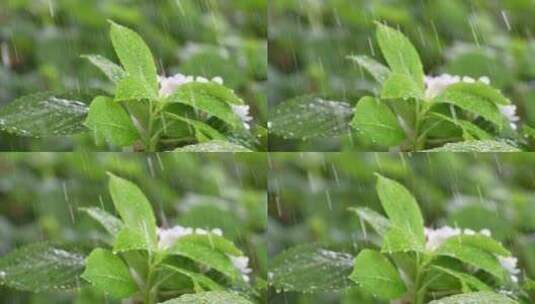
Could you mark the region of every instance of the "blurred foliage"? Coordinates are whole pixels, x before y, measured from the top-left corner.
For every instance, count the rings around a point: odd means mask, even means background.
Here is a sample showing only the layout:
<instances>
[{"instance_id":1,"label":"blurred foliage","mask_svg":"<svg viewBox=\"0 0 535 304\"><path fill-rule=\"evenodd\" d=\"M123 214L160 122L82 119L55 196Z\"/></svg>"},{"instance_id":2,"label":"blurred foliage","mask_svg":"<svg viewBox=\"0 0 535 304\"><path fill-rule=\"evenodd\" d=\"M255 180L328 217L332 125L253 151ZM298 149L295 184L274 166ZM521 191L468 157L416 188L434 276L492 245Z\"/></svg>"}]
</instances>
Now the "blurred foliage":
<instances>
[{"instance_id":1,"label":"blurred foliage","mask_svg":"<svg viewBox=\"0 0 535 304\"><path fill-rule=\"evenodd\" d=\"M427 74L435 75L445 73L476 77L489 76L493 85L501 89L519 108L520 115L528 125L535 125L535 86L532 81L535 77L535 62L532 58L535 53L535 42L532 35L535 30L535 2L528 0L450 0L446 1L382 0L272 0L271 5L269 35L269 105L273 106L299 95L315 94L355 104L359 98L376 90L376 86L369 76L356 65L346 59L346 55L363 54L382 60L374 38L375 28L374 21L383 21L402 30L416 46L424 64ZM349 135L341 138L329 138L305 142L284 140L280 138L271 138L271 149L279 151L297 150L301 151L364 150L366 145L355 136Z\"/></svg>"},{"instance_id":2,"label":"blurred foliage","mask_svg":"<svg viewBox=\"0 0 535 304\"><path fill-rule=\"evenodd\" d=\"M0 4L0 52L2 60L0 67L0 105L11 101L20 96L44 90L67 90L93 88L109 90L109 84L96 68L79 56L83 54L102 54L117 61L108 38L109 25L107 20L112 19L137 31L144 37L151 48L159 66L159 73L170 75L178 72L211 78L217 76L223 77L226 85L234 89L253 109L253 116L263 126L267 119L267 103L265 90L267 75L267 0L53 0L2 0ZM88 135L75 137L74 141L59 138L51 138L44 140L22 140L13 138L6 134L0 134L0 149L55 151L60 150L82 150L95 149Z\"/></svg>"},{"instance_id":3,"label":"blurred foliage","mask_svg":"<svg viewBox=\"0 0 535 304\"><path fill-rule=\"evenodd\" d=\"M172 226L176 224L201 228L221 228L228 239L233 240L250 257L255 276L266 278L267 268L267 244L264 236L267 227L266 210L267 165L265 155L256 153L228 154L200 154L178 153L170 154L58 153L3 153L0 158L0 256L22 245L44 240L73 243L77 246L97 246L105 241L106 233L98 224L77 208L92 206L101 207L110 212L114 209L108 190L107 170L137 183L152 203L160 226ZM84 288L70 294L63 293L31 294L0 287L0 303L24 303L105 303L115 303L84 284ZM255 282L261 287L263 282Z\"/></svg>"},{"instance_id":4,"label":"blurred foliage","mask_svg":"<svg viewBox=\"0 0 535 304\"><path fill-rule=\"evenodd\" d=\"M519 259L519 266L528 276L535 277L535 155L528 153L479 154L455 153L405 154L369 153L278 153L271 157L272 169L268 183L269 241L269 256L273 257L285 249L299 244L320 243L334 249L356 255L360 250L371 246L374 236L373 232L363 230L363 224L353 212L347 211L349 207L366 206L384 214L375 190L376 172L395 179L408 188L415 196L423 213L426 226L437 228L448 225L477 230L488 228L496 239L504 243ZM277 293L274 289L270 291L270 302L275 303L363 303L383 303L358 288L353 288L349 292L314 294Z\"/></svg>"}]
</instances>

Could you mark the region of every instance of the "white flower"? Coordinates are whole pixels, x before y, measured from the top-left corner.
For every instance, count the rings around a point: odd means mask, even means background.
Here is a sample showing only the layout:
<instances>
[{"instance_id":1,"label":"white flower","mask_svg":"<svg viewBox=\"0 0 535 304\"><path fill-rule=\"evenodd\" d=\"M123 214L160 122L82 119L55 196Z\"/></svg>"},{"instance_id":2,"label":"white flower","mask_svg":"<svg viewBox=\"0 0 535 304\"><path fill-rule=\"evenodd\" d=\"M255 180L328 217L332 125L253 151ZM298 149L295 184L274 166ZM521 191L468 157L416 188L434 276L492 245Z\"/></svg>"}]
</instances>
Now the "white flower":
<instances>
[{"instance_id":1,"label":"white flower","mask_svg":"<svg viewBox=\"0 0 535 304\"><path fill-rule=\"evenodd\" d=\"M498 259L503 268L508 272L512 281L516 283L518 282L518 278L517 276L520 272L520 271L517 267L518 260L516 257L510 256L511 257L498 256Z\"/></svg>"},{"instance_id":2,"label":"white flower","mask_svg":"<svg viewBox=\"0 0 535 304\"><path fill-rule=\"evenodd\" d=\"M210 80L206 78L200 76L196 77L192 76L187 76L180 73L170 77L158 76L158 80L160 88L159 93L159 97L167 97L174 93L179 87L185 84L193 82L203 83L207 83L212 82L223 85L224 80L220 77L215 77Z\"/></svg>"},{"instance_id":3,"label":"white flower","mask_svg":"<svg viewBox=\"0 0 535 304\"><path fill-rule=\"evenodd\" d=\"M213 234L219 236L223 236L223 231L218 228L213 229L210 231L204 229L198 228L193 229L193 228L177 225L173 227L168 229L161 228L157 228L157 234L159 242L158 247L161 249L167 249L171 247L177 240L185 236L195 234L200 235L204 235Z\"/></svg>"},{"instance_id":4,"label":"white flower","mask_svg":"<svg viewBox=\"0 0 535 304\"><path fill-rule=\"evenodd\" d=\"M511 128L514 130L518 129L517 128L516 121L517 123L520 119L517 115L516 110L517 112L517 108L516 105L499 105L499 109L501 112L507 119L510 123Z\"/></svg>"},{"instance_id":5,"label":"white flower","mask_svg":"<svg viewBox=\"0 0 535 304\"><path fill-rule=\"evenodd\" d=\"M253 120L252 116L249 115L250 107L247 105L236 105L232 104L231 106L232 110L242 121L246 129L250 129L250 127L249 122Z\"/></svg>"},{"instance_id":6,"label":"white flower","mask_svg":"<svg viewBox=\"0 0 535 304\"><path fill-rule=\"evenodd\" d=\"M436 77L428 76L425 77L425 82L426 90L425 95L426 99L430 100L436 97L442 93L448 86L455 84L461 81L461 78L458 76L453 76L448 74L444 74Z\"/></svg>"},{"instance_id":7,"label":"white flower","mask_svg":"<svg viewBox=\"0 0 535 304\"><path fill-rule=\"evenodd\" d=\"M184 236L190 235L194 233L194 230L191 228L183 227L178 225L168 229L157 228L157 233L159 242L158 247L161 249L166 249L170 247L179 239Z\"/></svg>"},{"instance_id":8,"label":"white flower","mask_svg":"<svg viewBox=\"0 0 535 304\"><path fill-rule=\"evenodd\" d=\"M449 238L462 234L461 229L456 228L452 228L448 226L441 227L443 228L435 229L425 228L424 232L427 240L426 245L426 249L433 251L439 247Z\"/></svg>"},{"instance_id":9,"label":"white flower","mask_svg":"<svg viewBox=\"0 0 535 304\"><path fill-rule=\"evenodd\" d=\"M245 282L249 282L250 280L249 276L248 276L252 271L248 264L249 264L249 258L245 256L229 256L229 257L235 268L239 270L242 275L242 277Z\"/></svg>"}]
</instances>

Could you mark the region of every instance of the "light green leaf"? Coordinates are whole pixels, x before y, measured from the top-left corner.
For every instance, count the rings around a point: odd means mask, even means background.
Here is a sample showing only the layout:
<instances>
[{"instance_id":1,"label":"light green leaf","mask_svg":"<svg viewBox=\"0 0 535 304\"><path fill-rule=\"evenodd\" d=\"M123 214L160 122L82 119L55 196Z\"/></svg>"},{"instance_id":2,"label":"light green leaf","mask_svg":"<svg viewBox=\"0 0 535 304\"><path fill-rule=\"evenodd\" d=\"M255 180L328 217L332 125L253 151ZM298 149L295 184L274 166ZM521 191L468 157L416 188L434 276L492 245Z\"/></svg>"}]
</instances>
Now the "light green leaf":
<instances>
[{"instance_id":1,"label":"light green leaf","mask_svg":"<svg viewBox=\"0 0 535 304\"><path fill-rule=\"evenodd\" d=\"M378 42L382 52L393 73L399 74L410 77L414 83L413 87L418 88L419 93L418 95L423 96L424 84L424 76L423 67L418 53L410 41L406 38L404 34L399 31L382 24L378 23L377 36Z\"/></svg>"},{"instance_id":2,"label":"light green leaf","mask_svg":"<svg viewBox=\"0 0 535 304\"><path fill-rule=\"evenodd\" d=\"M389 147L399 145L405 138L405 134L396 117L388 107L388 106L372 97L363 97L357 104L354 117L352 123L353 128L356 129L359 134L371 140L373 143Z\"/></svg>"},{"instance_id":3,"label":"light green leaf","mask_svg":"<svg viewBox=\"0 0 535 304\"><path fill-rule=\"evenodd\" d=\"M194 145L191 145L175 149L175 152L252 152L252 151L242 146L228 142L219 140L214 140Z\"/></svg>"},{"instance_id":4,"label":"light green leaf","mask_svg":"<svg viewBox=\"0 0 535 304\"><path fill-rule=\"evenodd\" d=\"M45 92L26 96L16 99L0 109L0 130L20 136L41 137L78 134L87 130L83 123L88 111L87 103L93 98L90 93L86 94L82 93L63 93Z\"/></svg>"},{"instance_id":5,"label":"light green leaf","mask_svg":"<svg viewBox=\"0 0 535 304\"><path fill-rule=\"evenodd\" d=\"M89 208L80 208L80 211L84 212L97 221L103 226L105 230L109 232L113 237L122 229L123 225L122 221L118 219L118 218L102 209L94 207Z\"/></svg>"},{"instance_id":6,"label":"light green leaf","mask_svg":"<svg viewBox=\"0 0 535 304\"><path fill-rule=\"evenodd\" d=\"M386 66L367 56L348 56L347 58L355 62L365 69L373 76L375 80L382 84L387 80L390 74L390 70Z\"/></svg>"},{"instance_id":7,"label":"light green leaf","mask_svg":"<svg viewBox=\"0 0 535 304\"><path fill-rule=\"evenodd\" d=\"M231 105L239 105L243 104L243 101L233 93L233 91L223 86L213 82L205 83L194 82L182 85L170 96L166 100L166 102L173 103L180 103L188 105L198 110L202 111L219 119L228 124L234 128L243 128L243 123L239 117L233 112Z\"/></svg>"},{"instance_id":8,"label":"light green leaf","mask_svg":"<svg viewBox=\"0 0 535 304\"><path fill-rule=\"evenodd\" d=\"M401 248L410 249L416 251L423 251L425 246L425 241L423 219L421 212L416 201L410 192L403 186L397 182L377 174L378 178L377 187L377 192L383 207L391 223L391 228L385 237L385 244L391 244L387 247L394 248ZM392 242L393 240L405 242L402 244L397 244Z\"/></svg>"},{"instance_id":9,"label":"light green leaf","mask_svg":"<svg viewBox=\"0 0 535 304\"><path fill-rule=\"evenodd\" d=\"M478 291L492 291L492 289L487 285L483 282L477 278L471 275L461 272L439 266L433 266L434 269L438 270L458 279L460 282L468 285Z\"/></svg>"},{"instance_id":10,"label":"light green leaf","mask_svg":"<svg viewBox=\"0 0 535 304\"><path fill-rule=\"evenodd\" d=\"M477 268L485 271L495 276L498 280L503 281L505 278L505 272L498 260L494 255L482 249L463 244L455 241L451 242L445 241L435 252L436 255L452 257Z\"/></svg>"},{"instance_id":11,"label":"light green leaf","mask_svg":"<svg viewBox=\"0 0 535 304\"><path fill-rule=\"evenodd\" d=\"M107 142L113 145L121 147L128 146L132 144L139 139L139 134L133 123L131 118L124 108L118 103L107 97L96 97L90 105L89 113L85 122L85 125L93 131L98 136L103 136Z\"/></svg>"},{"instance_id":12,"label":"light green leaf","mask_svg":"<svg viewBox=\"0 0 535 304\"><path fill-rule=\"evenodd\" d=\"M301 96L285 102L275 107L272 111L270 126L270 133L281 136L286 139L294 139L305 140L322 137L338 136L350 134L351 130L350 125L351 119L353 115L353 110L350 104L344 102L327 100L317 96Z\"/></svg>"},{"instance_id":13,"label":"light green leaf","mask_svg":"<svg viewBox=\"0 0 535 304\"><path fill-rule=\"evenodd\" d=\"M470 84L468 83L459 83L450 86L433 101L440 103L447 103L452 104L472 113L476 114L493 123L501 130L504 126L506 120L497 105L500 104L507 104L509 102L499 92L483 84L479 83Z\"/></svg>"},{"instance_id":14,"label":"light green leaf","mask_svg":"<svg viewBox=\"0 0 535 304\"><path fill-rule=\"evenodd\" d=\"M158 90L157 73L153 57L149 48L138 34L130 29L112 22L110 34L113 46L129 78L137 80L142 89L149 98L156 98Z\"/></svg>"},{"instance_id":15,"label":"light green leaf","mask_svg":"<svg viewBox=\"0 0 535 304\"><path fill-rule=\"evenodd\" d=\"M359 253L354 262L354 269L350 277L354 281L369 292L378 297L386 299L395 299L401 297L407 290L398 272L392 263L382 254L374 250L364 249Z\"/></svg>"},{"instance_id":16,"label":"light green leaf","mask_svg":"<svg viewBox=\"0 0 535 304\"><path fill-rule=\"evenodd\" d=\"M328 250L315 245L302 245L288 249L276 257L273 261L270 267L270 279L271 283L276 289L288 291L307 292L322 292L334 290L343 290L353 285L348 278L353 268L353 257L349 254Z\"/></svg>"},{"instance_id":17,"label":"light green leaf","mask_svg":"<svg viewBox=\"0 0 535 304\"><path fill-rule=\"evenodd\" d=\"M128 268L121 258L115 255L110 251L98 248L93 250L86 261L86 268L82 276L85 280L89 282L98 289L116 298L125 298L134 294L139 289L130 274Z\"/></svg>"},{"instance_id":18,"label":"light green leaf","mask_svg":"<svg viewBox=\"0 0 535 304\"><path fill-rule=\"evenodd\" d=\"M100 55L82 55L81 57L87 59L102 71L109 79L115 83L119 82L123 78L126 76L126 72L118 65L114 63L108 59Z\"/></svg>"},{"instance_id":19,"label":"light green leaf","mask_svg":"<svg viewBox=\"0 0 535 304\"><path fill-rule=\"evenodd\" d=\"M447 144L442 147L433 149L427 152L521 152L521 150L517 148L501 142L489 140L483 140L481 141L468 141L455 143L451 143Z\"/></svg>"},{"instance_id":20,"label":"light green leaf","mask_svg":"<svg viewBox=\"0 0 535 304\"><path fill-rule=\"evenodd\" d=\"M361 219L369 223L372 228L380 235L382 236L389 230L390 226L390 221L382 215L373 210L369 208L363 207L365 208L349 208L350 211L354 211Z\"/></svg>"},{"instance_id":21,"label":"light green leaf","mask_svg":"<svg viewBox=\"0 0 535 304\"><path fill-rule=\"evenodd\" d=\"M497 293L484 291L485 292L478 292L456 295L429 302L429 304L517 304L519 303L507 297Z\"/></svg>"},{"instance_id":22,"label":"light green leaf","mask_svg":"<svg viewBox=\"0 0 535 304\"><path fill-rule=\"evenodd\" d=\"M21 290L35 292L39 292L64 289L73 289L78 287L78 279L83 270L85 256L76 250L62 246L46 243L37 243L19 248L0 258L0 285L5 285L11 288Z\"/></svg>"},{"instance_id":23,"label":"light green leaf","mask_svg":"<svg viewBox=\"0 0 535 304\"><path fill-rule=\"evenodd\" d=\"M238 278L238 272L227 255L213 247L202 243L180 238L172 247L167 250L168 255L169 254L182 256L209 267L225 275L234 281Z\"/></svg>"},{"instance_id":24,"label":"light green leaf","mask_svg":"<svg viewBox=\"0 0 535 304\"><path fill-rule=\"evenodd\" d=\"M193 272L178 267L172 266L174 265L163 264L163 267L186 276L190 278L194 285L199 285L203 288L207 290L223 290L223 287L216 282L212 280L212 279L205 275Z\"/></svg>"},{"instance_id":25,"label":"light green leaf","mask_svg":"<svg viewBox=\"0 0 535 304\"><path fill-rule=\"evenodd\" d=\"M206 292L194 294L187 294L175 299L169 300L159 304L254 304L246 299L234 293L225 291L209 291L211 292Z\"/></svg>"},{"instance_id":26,"label":"light green leaf","mask_svg":"<svg viewBox=\"0 0 535 304\"><path fill-rule=\"evenodd\" d=\"M381 93L381 99L408 99L412 98L419 99L423 99L423 94L420 88L416 84L409 76L397 73L392 73L383 85Z\"/></svg>"},{"instance_id":27,"label":"light green leaf","mask_svg":"<svg viewBox=\"0 0 535 304\"><path fill-rule=\"evenodd\" d=\"M156 244L156 220L151 205L141 190L133 183L109 173L110 178L109 187L112 199L115 206L126 227L129 228L139 236L143 236L140 241L146 242L147 248L154 248Z\"/></svg>"},{"instance_id":28,"label":"light green leaf","mask_svg":"<svg viewBox=\"0 0 535 304\"><path fill-rule=\"evenodd\" d=\"M149 92L143 87L144 83L140 79L130 76L126 76L117 83L114 100L117 102L126 101L136 101L144 99L155 99L157 96Z\"/></svg>"},{"instance_id":29,"label":"light green leaf","mask_svg":"<svg viewBox=\"0 0 535 304\"><path fill-rule=\"evenodd\" d=\"M147 250L149 251L153 249L147 236L143 231L129 227L123 227L117 234L114 241L113 248L113 252L116 253L137 250Z\"/></svg>"}]
</instances>

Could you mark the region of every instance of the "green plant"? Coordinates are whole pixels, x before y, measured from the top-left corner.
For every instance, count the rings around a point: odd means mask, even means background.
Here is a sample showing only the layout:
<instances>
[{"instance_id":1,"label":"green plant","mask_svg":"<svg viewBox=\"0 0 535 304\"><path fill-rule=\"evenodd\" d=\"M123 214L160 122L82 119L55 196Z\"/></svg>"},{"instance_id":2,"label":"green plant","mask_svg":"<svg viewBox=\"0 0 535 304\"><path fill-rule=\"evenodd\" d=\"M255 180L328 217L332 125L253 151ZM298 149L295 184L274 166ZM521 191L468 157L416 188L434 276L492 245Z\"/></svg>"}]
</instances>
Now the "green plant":
<instances>
[{"instance_id":1,"label":"green plant","mask_svg":"<svg viewBox=\"0 0 535 304\"><path fill-rule=\"evenodd\" d=\"M251 285L253 281L247 258L232 242L223 237L223 232L218 229L206 230L176 226L169 229L158 228L151 205L138 187L129 181L110 174L109 188L115 208L120 216L120 219L100 208L85 208L81 210L100 223L107 232L108 236L103 245L93 249L87 256L86 249L81 246L45 243L38 243L19 248L0 259L0 284L17 289L36 292L42 292L51 290L79 288L86 281L97 289L117 299L131 299L137 302L149 304L158 302L177 303L252 303L248 298L254 298L255 292Z\"/></svg>"},{"instance_id":2,"label":"green plant","mask_svg":"<svg viewBox=\"0 0 535 304\"><path fill-rule=\"evenodd\" d=\"M370 73L380 85L376 96L365 96L359 100L353 110L350 103L330 100L314 96L299 97L284 103L275 108L269 125L271 133L290 139L306 140L320 137L355 133L372 148L408 151L430 150L438 151L519 151L527 145L525 137L530 137L531 129L525 125L521 128L517 124L519 118L516 114L516 106L498 90L490 86L490 80L487 76L475 79L469 77L451 76L446 74L436 77L425 76L420 57L412 43L399 31L377 22L377 40L388 67L367 56L349 56L348 58ZM320 128L309 128L314 125Z\"/></svg>"},{"instance_id":3,"label":"green plant","mask_svg":"<svg viewBox=\"0 0 535 304\"><path fill-rule=\"evenodd\" d=\"M329 290L349 290L356 287L383 300L412 304L429 303L437 304L454 303L529 303L528 291L532 282L529 278L521 276L521 272L516 266L516 258L512 257L510 251L499 242L492 238L488 229L477 232L467 229L459 229L445 226L439 229L426 228L417 202L407 189L395 181L378 175L377 192L387 218L370 208L350 208L360 217L363 227L366 222L376 232L376 236L369 236L370 248L361 249L354 259L351 254L331 250L319 245L309 245L293 247L277 256L270 267L270 283L277 290L305 292L321 292Z\"/></svg>"},{"instance_id":4,"label":"green plant","mask_svg":"<svg viewBox=\"0 0 535 304\"><path fill-rule=\"evenodd\" d=\"M160 77L150 50L141 37L133 31L121 25L111 22L111 40L122 67L99 55L88 55L84 56L104 72L115 85L114 96L107 96L101 92L89 90L78 92L59 93L55 92L44 92L19 98L0 109L0 129L19 136L40 137L63 135L72 135L83 132L91 132L94 136L95 142L136 151L151 151L181 149L191 150L246 151L261 149L260 139L265 133L261 127L255 127L251 130L250 124L253 118L249 116L249 106L230 89L223 85L223 79L216 77L211 80L178 74L172 77Z\"/></svg>"}]
</instances>

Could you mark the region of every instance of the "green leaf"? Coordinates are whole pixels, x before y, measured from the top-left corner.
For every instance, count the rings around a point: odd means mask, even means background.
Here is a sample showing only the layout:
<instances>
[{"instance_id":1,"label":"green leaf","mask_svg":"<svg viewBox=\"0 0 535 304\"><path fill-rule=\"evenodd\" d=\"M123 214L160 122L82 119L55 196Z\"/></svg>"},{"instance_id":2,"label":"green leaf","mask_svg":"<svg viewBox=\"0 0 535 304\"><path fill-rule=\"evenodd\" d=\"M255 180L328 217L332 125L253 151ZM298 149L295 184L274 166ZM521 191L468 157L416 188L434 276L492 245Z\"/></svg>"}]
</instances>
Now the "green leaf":
<instances>
[{"instance_id":1,"label":"green leaf","mask_svg":"<svg viewBox=\"0 0 535 304\"><path fill-rule=\"evenodd\" d=\"M378 23L377 35L378 43L385 58L393 73L404 75L410 78L414 84L410 86L413 87L418 88L419 96L423 96L424 84L424 76L423 67L418 53L410 41L406 38L404 34L399 31L382 24Z\"/></svg>"},{"instance_id":2,"label":"green leaf","mask_svg":"<svg viewBox=\"0 0 535 304\"><path fill-rule=\"evenodd\" d=\"M381 99L403 99L405 100L411 98L419 99L423 99L423 94L421 90L409 76L397 73L392 73L383 85L381 93Z\"/></svg>"},{"instance_id":3,"label":"green leaf","mask_svg":"<svg viewBox=\"0 0 535 304\"><path fill-rule=\"evenodd\" d=\"M497 293L484 291L485 292L478 292L456 295L429 302L429 304L492 304L517 304L519 303L507 297Z\"/></svg>"},{"instance_id":4,"label":"green leaf","mask_svg":"<svg viewBox=\"0 0 535 304\"><path fill-rule=\"evenodd\" d=\"M11 288L27 291L38 292L65 289L73 289L78 287L78 279L84 268L84 255L78 251L66 247L48 243L37 243L19 248L0 258L0 285L5 285Z\"/></svg>"},{"instance_id":5,"label":"green leaf","mask_svg":"<svg viewBox=\"0 0 535 304\"><path fill-rule=\"evenodd\" d=\"M180 268L173 266L174 265L163 264L163 267L186 276L190 278L194 285L198 285L207 290L223 290L223 287L213 280L207 276Z\"/></svg>"},{"instance_id":6,"label":"green leaf","mask_svg":"<svg viewBox=\"0 0 535 304\"><path fill-rule=\"evenodd\" d=\"M132 144L139 139L139 134L131 118L124 108L118 103L107 97L96 97L90 105L89 113L85 122L85 125L92 130L98 136L103 136L107 142L113 145L121 147L128 146Z\"/></svg>"},{"instance_id":7,"label":"green leaf","mask_svg":"<svg viewBox=\"0 0 535 304\"><path fill-rule=\"evenodd\" d=\"M115 253L131 251L136 250L147 250L149 251L153 249L149 242L147 235L143 231L129 227L123 227L116 236L113 247L113 252Z\"/></svg>"},{"instance_id":8,"label":"green leaf","mask_svg":"<svg viewBox=\"0 0 535 304\"><path fill-rule=\"evenodd\" d=\"M382 84L387 80L390 74L390 69L373 59L367 56L348 56L347 58L355 62L368 71L372 75L375 80Z\"/></svg>"},{"instance_id":9,"label":"green leaf","mask_svg":"<svg viewBox=\"0 0 535 304\"><path fill-rule=\"evenodd\" d=\"M254 304L246 299L234 293L225 291L211 291L209 292L205 292L194 294L187 294L175 299L169 300L160 304Z\"/></svg>"},{"instance_id":10,"label":"green leaf","mask_svg":"<svg viewBox=\"0 0 535 304\"><path fill-rule=\"evenodd\" d=\"M521 150L517 148L501 142L489 140L484 140L480 141L468 141L455 143L451 143L447 144L442 147L429 150L426 151L431 152L521 152Z\"/></svg>"},{"instance_id":11,"label":"green leaf","mask_svg":"<svg viewBox=\"0 0 535 304\"><path fill-rule=\"evenodd\" d=\"M206 83L192 82L179 86L178 89L173 94L166 99L166 102L173 103L180 103L188 105L198 110L202 111L219 119L228 124L234 128L243 128L243 123L239 117L233 112L231 105L242 105L243 101L233 93L233 91L223 86L213 82Z\"/></svg>"},{"instance_id":12,"label":"green leaf","mask_svg":"<svg viewBox=\"0 0 535 304\"><path fill-rule=\"evenodd\" d=\"M119 82L123 78L126 76L126 72L118 65L114 63L108 59L100 55L82 55L81 57L87 59L102 71L109 79L115 83Z\"/></svg>"},{"instance_id":13,"label":"green leaf","mask_svg":"<svg viewBox=\"0 0 535 304\"><path fill-rule=\"evenodd\" d=\"M122 229L123 225L122 221L113 215L100 208L94 207L89 208L80 208L80 211L84 212L101 224L107 232L108 231L113 237Z\"/></svg>"},{"instance_id":14,"label":"green leaf","mask_svg":"<svg viewBox=\"0 0 535 304\"><path fill-rule=\"evenodd\" d=\"M235 246L233 242L228 240L221 236L208 232L208 234L193 234L184 236L179 239L182 242L190 242L199 244L213 249L219 251L228 255L237 256L243 256L244 254L240 249Z\"/></svg>"},{"instance_id":15,"label":"green leaf","mask_svg":"<svg viewBox=\"0 0 535 304\"><path fill-rule=\"evenodd\" d=\"M238 278L238 272L227 255L213 247L209 245L193 241L187 239L179 238L174 245L167 250L167 254L177 255L185 257L216 270L225 275L234 281Z\"/></svg>"},{"instance_id":16,"label":"green leaf","mask_svg":"<svg viewBox=\"0 0 535 304\"><path fill-rule=\"evenodd\" d=\"M504 247L501 243L487 236L480 234L468 235L464 234L449 238L444 242L445 246L451 243L456 243L462 246L468 246L477 248L488 252L496 255L507 256L511 256L511 252Z\"/></svg>"},{"instance_id":17,"label":"green leaf","mask_svg":"<svg viewBox=\"0 0 535 304\"><path fill-rule=\"evenodd\" d=\"M351 105L345 102L327 100L317 96L301 96L280 104L273 109L270 124L270 132L288 139L293 139L306 140L314 138L346 135L351 133L350 123L354 112Z\"/></svg>"},{"instance_id":18,"label":"green leaf","mask_svg":"<svg viewBox=\"0 0 535 304\"><path fill-rule=\"evenodd\" d=\"M438 270L458 279L460 282L468 285L478 291L492 291L492 289L487 285L483 282L477 278L471 275L461 272L439 266L433 266L434 269Z\"/></svg>"},{"instance_id":19,"label":"green leaf","mask_svg":"<svg viewBox=\"0 0 535 304\"><path fill-rule=\"evenodd\" d=\"M510 102L496 90L488 86L481 83L475 83L471 84L467 83L458 83L448 87L440 95L436 97L434 101L440 103L447 103L452 104L472 113L476 114L493 123L500 129L502 129L506 123L506 119L501 112L498 107L499 104L507 104Z\"/></svg>"},{"instance_id":20,"label":"green leaf","mask_svg":"<svg viewBox=\"0 0 535 304\"><path fill-rule=\"evenodd\" d=\"M121 258L113 254L111 251L98 248L93 250L86 261L86 268L82 276L82 278L89 282L98 289L116 298L126 298L134 294L139 289L130 274L128 268Z\"/></svg>"},{"instance_id":21,"label":"green leaf","mask_svg":"<svg viewBox=\"0 0 535 304\"><path fill-rule=\"evenodd\" d=\"M273 286L279 290L303 292L322 292L332 290L342 290L347 288L353 284L348 278L353 268L353 257L349 254L328 250L315 245L301 245L289 249L277 256L273 261L270 268L270 280Z\"/></svg>"},{"instance_id":22,"label":"green leaf","mask_svg":"<svg viewBox=\"0 0 535 304\"><path fill-rule=\"evenodd\" d=\"M463 244L456 241L450 242L446 241L435 251L436 255L452 257L477 268L485 271L495 276L499 281L503 281L505 278L505 272L498 260L494 255L482 249Z\"/></svg>"},{"instance_id":23,"label":"green leaf","mask_svg":"<svg viewBox=\"0 0 535 304\"><path fill-rule=\"evenodd\" d=\"M153 57L149 48L138 34L130 29L112 22L110 34L113 46L129 78L136 79L147 98L156 98L158 90L157 73Z\"/></svg>"},{"instance_id":24,"label":"green leaf","mask_svg":"<svg viewBox=\"0 0 535 304\"><path fill-rule=\"evenodd\" d=\"M460 127L463 131L465 138L470 137L474 137L481 140L487 140L492 139L492 136L482 129L476 125L468 121L452 118L448 116L438 113L432 113L432 115L438 118L449 122Z\"/></svg>"},{"instance_id":25,"label":"green leaf","mask_svg":"<svg viewBox=\"0 0 535 304\"><path fill-rule=\"evenodd\" d=\"M213 140L204 143L177 148L174 152L252 152L252 151L242 146L228 142L219 140Z\"/></svg>"},{"instance_id":26,"label":"green leaf","mask_svg":"<svg viewBox=\"0 0 535 304\"><path fill-rule=\"evenodd\" d=\"M421 212L416 201L410 192L403 186L397 182L377 174L378 178L377 187L377 192L383 207L391 223L391 228L385 236L384 248L389 247L390 249L397 248L403 248L418 251L423 251L425 246L425 241L423 219ZM398 244L401 240L403 243ZM392 242L394 239L396 243Z\"/></svg>"},{"instance_id":27,"label":"green leaf","mask_svg":"<svg viewBox=\"0 0 535 304\"><path fill-rule=\"evenodd\" d=\"M200 135L207 137L214 140L226 141L226 137L217 130L205 123L197 120L190 119L177 115L173 113L165 112L163 116L177 121L184 122L191 126L195 129L197 133L197 138Z\"/></svg>"},{"instance_id":28,"label":"green leaf","mask_svg":"<svg viewBox=\"0 0 535 304\"><path fill-rule=\"evenodd\" d=\"M382 215L373 210L369 208L363 207L365 208L349 208L349 210L354 212L363 220L369 223L372 228L380 235L382 236L389 230L390 226L390 221Z\"/></svg>"},{"instance_id":29,"label":"green leaf","mask_svg":"<svg viewBox=\"0 0 535 304\"><path fill-rule=\"evenodd\" d=\"M63 93L45 92L26 96L19 98L0 109L0 130L20 136L41 137L78 134L87 130L83 123L88 111L87 103L91 97L84 94L74 93Z\"/></svg>"},{"instance_id":30,"label":"green leaf","mask_svg":"<svg viewBox=\"0 0 535 304\"><path fill-rule=\"evenodd\" d=\"M386 299L395 299L401 297L407 290L404 283L394 265L382 254L374 250L364 249L359 253L354 262L354 270L349 277L367 291L378 297Z\"/></svg>"},{"instance_id":31,"label":"green leaf","mask_svg":"<svg viewBox=\"0 0 535 304\"><path fill-rule=\"evenodd\" d=\"M405 134L396 117L388 107L388 106L376 99L371 97L363 97L357 104L354 117L352 123L353 128L357 130L358 133L372 141L373 143L389 147L399 145L405 138Z\"/></svg>"},{"instance_id":32,"label":"green leaf","mask_svg":"<svg viewBox=\"0 0 535 304\"><path fill-rule=\"evenodd\" d=\"M139 241L144 241L148 248L154 248L156 245L156 220L151 205L141 190L136 185L131 182L113 175L114 174L109 173L110 178L109 187L112 199L115 206L126 227L131 229L136 234L143 238Z\"/></svg>"}]
</instances>

